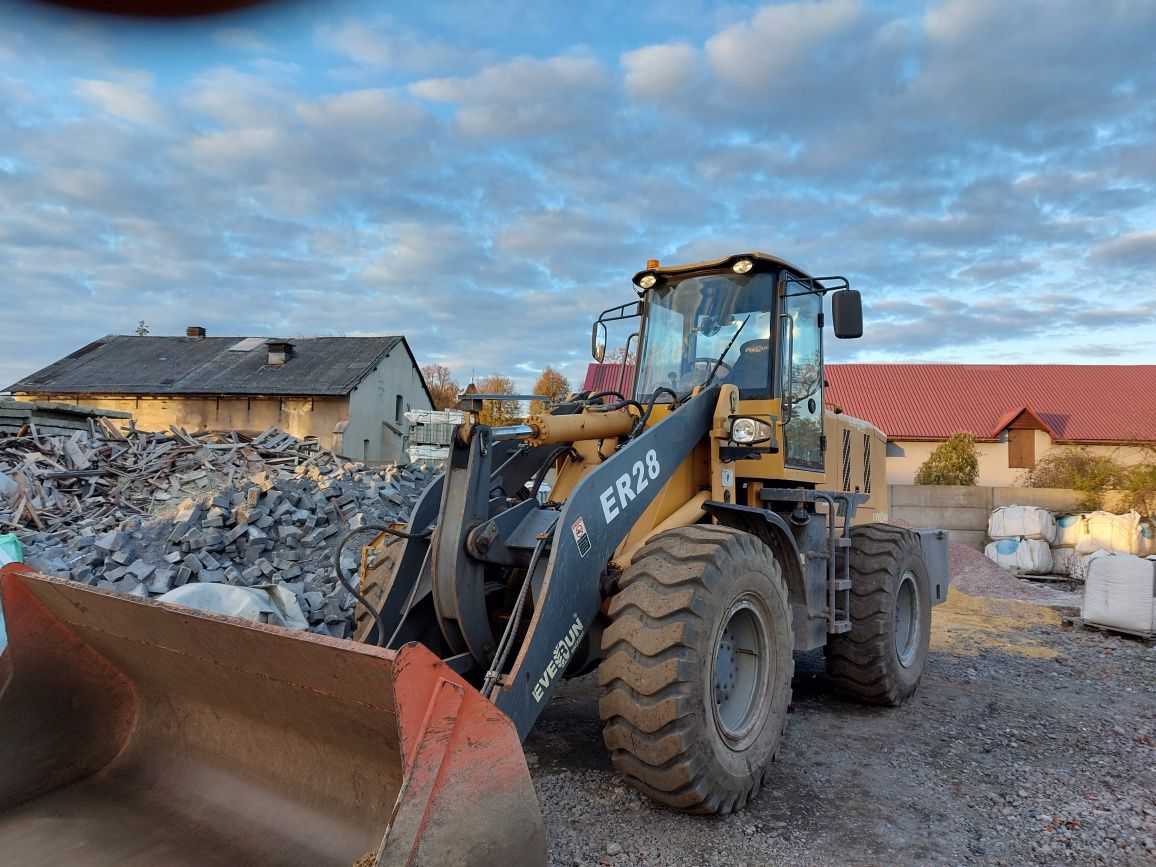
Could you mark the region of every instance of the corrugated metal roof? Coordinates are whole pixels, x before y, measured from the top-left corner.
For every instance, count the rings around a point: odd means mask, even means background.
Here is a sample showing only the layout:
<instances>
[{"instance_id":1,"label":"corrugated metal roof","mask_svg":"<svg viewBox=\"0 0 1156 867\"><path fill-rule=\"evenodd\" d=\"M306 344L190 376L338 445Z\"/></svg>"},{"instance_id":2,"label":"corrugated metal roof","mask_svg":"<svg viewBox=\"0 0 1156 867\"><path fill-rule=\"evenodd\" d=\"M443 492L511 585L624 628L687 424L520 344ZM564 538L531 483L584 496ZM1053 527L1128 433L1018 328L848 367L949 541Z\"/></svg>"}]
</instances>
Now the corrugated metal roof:
<instances>
[{"instance_id":1,"label":"corrugated metal roof","mask_svg":"<svg viewBox=\"0 0 1156 867\"><path fill-rule=\"evenodd\" d=\"M625 380L621 380L622 372L622 363L589 363L582 390L599 392L604 391L621 391L625 396L630 396L633 389L634 371L634 364L626 365L626 373Z\"/></svg>"},{"instance_id":2,"label":"corrugated metal roof","mask_svg":"<svg viewBox=\"0 0 1156 867\"><path fill-rule=\"evenodd\" d=\"M1025 409L1038 418L1056 441L1068 443L1156 442L1156 365L997 365L933 364L833 364L826 367L828 403L838 403L845 412L876 424L892 439L943 439L964 430L982 439L994 439Z\"/></svg>"},{"instance_id":3,"label":"corrugated metal roof","mask_svg":"<svg viewBox=\"0 0 1156 867\"><path fill-rule=\"evenodd\" d=\"M230 351L243 337L192 338L165 336L126 336L108 335L8 387L11 392L70 394L277 394L341 396L350 393L405 338L397 336L294 338L292 353L283 365L269 365L265 342L248 352Z\"/></svg>"}]
</instances>

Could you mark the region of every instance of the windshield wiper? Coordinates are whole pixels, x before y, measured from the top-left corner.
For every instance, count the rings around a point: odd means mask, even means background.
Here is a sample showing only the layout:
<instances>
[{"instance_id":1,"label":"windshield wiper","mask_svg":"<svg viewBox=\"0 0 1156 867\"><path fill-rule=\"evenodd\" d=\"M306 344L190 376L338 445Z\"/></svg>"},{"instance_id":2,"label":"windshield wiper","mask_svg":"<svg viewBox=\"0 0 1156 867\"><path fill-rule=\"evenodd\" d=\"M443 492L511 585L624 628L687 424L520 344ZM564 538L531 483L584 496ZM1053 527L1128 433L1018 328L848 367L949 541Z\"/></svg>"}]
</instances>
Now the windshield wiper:
<instances>
[{"instance_id":1,"label":"windshield wiper","mask_svg":"<svg viewBox=\"0 0 1156 867\"><path fill-rule=\"evenodd\" d=\"M737 338L749 320L751 315L750 313L741 323L717 360L709 375L701 387L705 390L713 380L719 368L722 364L727 354L734 344Z\"/></svg>"}]
</instances>

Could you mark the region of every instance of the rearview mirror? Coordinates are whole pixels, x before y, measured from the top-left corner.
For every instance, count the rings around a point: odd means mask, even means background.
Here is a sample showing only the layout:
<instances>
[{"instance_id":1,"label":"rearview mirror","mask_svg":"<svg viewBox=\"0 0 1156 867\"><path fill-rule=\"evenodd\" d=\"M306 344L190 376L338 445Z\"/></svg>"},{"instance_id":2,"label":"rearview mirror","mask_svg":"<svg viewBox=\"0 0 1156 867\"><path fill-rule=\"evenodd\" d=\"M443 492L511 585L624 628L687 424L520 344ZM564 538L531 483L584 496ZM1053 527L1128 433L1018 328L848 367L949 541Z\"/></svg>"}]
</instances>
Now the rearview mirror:
<instances>
[{"instance_id":1,"label":"rearview mirror","mask_svg":"<svg viewBox=\"0 0 1156 867\"><path fill-rule=\"evenodd\" d=\"M591 350L593 358L598 362L602 363L605 357L607 337L606 326L600 321L593 323L591 341Z\"/></svg>"},{"instance_id":2,"label":"rearview mirror","mask_svg":"<svg viewBox=\"0 0 1156 867\"><path fill-rule=\"evenodd\" d=\"M862 337L863 330L861 296L857 290L849 289L844 289L832 293L832 308L833 328L835 336L842 339L850 339Z\"/></svg>"}]
</instances>

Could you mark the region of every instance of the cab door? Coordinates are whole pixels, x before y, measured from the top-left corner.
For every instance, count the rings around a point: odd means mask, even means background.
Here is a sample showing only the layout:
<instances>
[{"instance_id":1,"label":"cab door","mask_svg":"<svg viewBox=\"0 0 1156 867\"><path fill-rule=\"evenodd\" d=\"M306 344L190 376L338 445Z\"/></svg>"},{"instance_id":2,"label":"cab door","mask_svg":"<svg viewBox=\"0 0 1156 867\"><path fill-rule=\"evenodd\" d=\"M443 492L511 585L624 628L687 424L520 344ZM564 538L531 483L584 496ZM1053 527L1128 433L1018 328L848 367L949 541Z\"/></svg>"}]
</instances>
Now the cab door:
<instances>
[{"instance_id":1,"label":"cab door","mask_svg":"<svg viewBox=\"0 0 1156 867\"><path fill-rule=\"evenodd\" d=\"M784 461L786 467L820 472L824 471L823 418L822 297L804 285L787 278L779 316L781 353L778 384L782 401Z\"/></svg>"}]
</instances>

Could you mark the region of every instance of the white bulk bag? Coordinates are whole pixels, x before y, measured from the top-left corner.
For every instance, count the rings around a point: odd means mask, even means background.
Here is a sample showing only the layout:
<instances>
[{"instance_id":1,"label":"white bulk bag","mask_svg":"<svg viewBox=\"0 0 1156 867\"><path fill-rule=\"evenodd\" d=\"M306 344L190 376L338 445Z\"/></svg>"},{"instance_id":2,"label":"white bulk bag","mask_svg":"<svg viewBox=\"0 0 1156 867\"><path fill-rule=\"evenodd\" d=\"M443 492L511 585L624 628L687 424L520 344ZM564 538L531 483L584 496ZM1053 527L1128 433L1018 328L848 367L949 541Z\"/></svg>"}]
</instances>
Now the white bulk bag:
<instances>
[{"instance_id":1,"label":"white bulk bag","mask_svg":"<svg viewBox=\"0 0 1156 867\"><path fill-rule=\"evenodd\" d=\"M1002 539L990 543L985 549L984 554L999 565L1016 574L1049 574L1052 569L1051 550L1047 542L1041 540L1025 539Z\"/></svg>"},{"instance_id":2,"label":"white bulk bag","mask_svg":"<svg viewBox=\"0 0 1156 867\"><path fill-rule=\"evenodd\" d=\"M1077 566L1077 562L1080 556L1075 552L1074 548L1053 545L1051 549L1052 563L1052 573L1056 575L1063 575L1074 579L1073 571Z\"/></svg>"},{"instance_id":3,"label":"white bulk bag","mask_svg":"<svg viewBox=\"0 0 1156 867\"><path fill-rule=\"evenodd\" d=\"M1156 528L1151 521L1146 520L1140 523L1137 530L1137 535L1135 539L1135 544L1131 553L1142 558L1156 555Z\"/></svg>"},{"instance_id":4,"label":"white bulk bag","mask_svg":"<svg viewBox=\"0 0 1156 867\"><path fill-rule=\"evenodd\" d=\"M1081 614L1083 621L1146 636L1156 635L1156 558L1142 558L1131 555L1113 555L1095 558L1090 564L1086 581L1084 603Z\"/></svg>"},{"instance_id":5,"label":"white bulk bag","mask_svg":"<svg viewBox=\"0 0 1156 867\"><path fill-rule=\"evenodd\" d=\"M1053 546L1073 547L1077 544L1079 537L1083 515L1077 514L1059 516L1056 520L1057 528L1057 534Z\"/></svg>"},{"instance_id":6,"label":"white bulk bag","mask_svg":"<svg viewBox=\"0 0 1156 867\"><path fill-rule=\"evenodd\" d=\"M1086 581L1088 571L1091 564L1096 558L1114 556L1109 553L1102 551L1095 551L1090 554L1081 554L1075 553L1073 558L1070 562L1068 576L1074 580L1082 582Z\"/></svg>"},{"instance_id":7,"label":"white bulk bag","mask_svg":"<svg viewBox=\"0 0 1156 867\"><path fill-rule=\"evenodd\" d=\"M1140 515L1134 511L1119 516L1105 511L1097 511L1084 515L1080 525L1080 531L1076 547L1078 553L1087 554L1097 550L1109 551L1114 553L1131 554L1137 546L1137 537L1139 533Z\"/></svg>"},{"instance_id":8,"label":"white bulk bag","mask_svg":"<svg viewBox=\"0 0 1156 867\"><path fill-rule=\"evenodd\" d=\"M994 540L1013 538L1024 538L1040 540L1050 543L1054 541L1056 536L1056 521L1048 510L1032 506L1013 506L1000 507L994 510L989 518L988 535Z\"/></svg>"}]
</instances>

